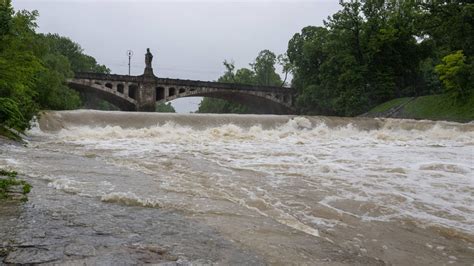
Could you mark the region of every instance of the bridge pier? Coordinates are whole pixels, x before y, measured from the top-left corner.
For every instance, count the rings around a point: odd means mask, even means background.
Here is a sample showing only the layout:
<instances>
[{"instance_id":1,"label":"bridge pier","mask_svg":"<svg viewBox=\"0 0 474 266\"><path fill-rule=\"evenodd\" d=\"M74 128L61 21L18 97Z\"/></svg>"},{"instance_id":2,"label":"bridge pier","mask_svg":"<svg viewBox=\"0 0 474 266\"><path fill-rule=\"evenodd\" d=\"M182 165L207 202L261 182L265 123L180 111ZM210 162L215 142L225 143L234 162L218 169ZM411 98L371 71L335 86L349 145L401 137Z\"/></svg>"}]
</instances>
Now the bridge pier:
<instances>
[{"instance_id":1,"label":"bridge pier","mask_svg":"<svg viewBox=\"0 0 474 266\"><path fill-rule=\"evenodd\" d=\"M140 85L137 94L137 111L152 112L156 111L155 110L156 97L155 82L155 76L151 77L143 76L143 81Z\"/></svg>"}]
</instances>

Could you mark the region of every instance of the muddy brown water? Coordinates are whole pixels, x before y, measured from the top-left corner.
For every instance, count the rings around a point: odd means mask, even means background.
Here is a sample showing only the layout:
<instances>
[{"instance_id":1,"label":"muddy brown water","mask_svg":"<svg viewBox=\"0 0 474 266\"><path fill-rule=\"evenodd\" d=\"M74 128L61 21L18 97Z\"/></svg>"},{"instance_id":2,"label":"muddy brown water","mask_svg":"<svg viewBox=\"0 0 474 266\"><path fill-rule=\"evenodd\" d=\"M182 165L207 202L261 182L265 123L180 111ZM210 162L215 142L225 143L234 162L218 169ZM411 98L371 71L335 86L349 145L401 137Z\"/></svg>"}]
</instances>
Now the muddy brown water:
<instances>
[{"instance_id":1,"label":"muddy brown water","mask_svg":"<svg viewBox=\"0 0 474 266\"><path fill-rule=\"evenodd\" d=\"M408 265L474 265L474 179L473 174L474 124L386 119L239 115L214 115L105 112L83 111L45 112L35 127L29 131L27 147L3 143L0 147L0 167L14 169L34 187L26 204L0 203L0 257L4 263L119 264L161 263L167 265L211 264L230 265Z\"/></svg>"}]
</instances>

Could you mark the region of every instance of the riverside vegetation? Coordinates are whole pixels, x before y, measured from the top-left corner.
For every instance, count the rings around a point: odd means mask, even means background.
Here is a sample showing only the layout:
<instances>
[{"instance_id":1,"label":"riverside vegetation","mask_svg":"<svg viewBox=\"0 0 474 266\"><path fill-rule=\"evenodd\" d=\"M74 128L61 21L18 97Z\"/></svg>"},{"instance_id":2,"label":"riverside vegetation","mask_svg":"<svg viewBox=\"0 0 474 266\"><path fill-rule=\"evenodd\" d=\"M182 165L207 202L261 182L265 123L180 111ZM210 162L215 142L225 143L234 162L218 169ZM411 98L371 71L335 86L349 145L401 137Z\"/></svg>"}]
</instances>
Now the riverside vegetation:
<instances>
[{"instance_id":1,"label":"riverside vegetation","mask_svg":"<svg viewBox=\"0 0 474 266\"><path fill-rule=\"evenodd\" d=\"M17 179L17 172L0 169L0 200L10 199L14 198L14 194L21 194L19 199L22 201L27 201L28 199L26 195L31 191L31 185L25 181ZM14 187L21 187L19 192L11 190Z\"/></svg>"},{"instance_id":2,"label":"riverside vegetation","mask_svg":"<svg viewBox=\"0 0 474 266\"><path fill-rule=\"evenodd\" d=\"M40 109L51 109L55 110L74 109L81 107L81 98L78 93L68 88L65 83L66 79L73 76L74 71L86 71L106 73L110 72L108 68L103 65L98 64L94 58L85 54L79 45L68 38L53 34L44 34L36 33L38 12L22 10L15 12L12 7L11 0L0 0L0 134L17 139L19 134L29 127L29 121L36 115Z\"/></svg>"},{"instance_id":3,"label":"riverside vegetation","mask_svg":"<svg viewBox=\"0 0 474 266\"><path fill-rule=\"evenodd\" d=\"M474 4L470 1L410 1L390 0L386 1L364 0L340 1L341 9L327 19L321 27L309 26L294 35L289 42L286 54L278 56L269 51L261 52L249 69L245 68L234 70L234 65L224 62L227 72L218 80L222 82L233 82L263 85L284 85L275 70L275 65L279 62L285 74L292 73L293 77L291 84L298 92L296 106L301 114L320 115L354 116L363 114L383 103L395 98L414 97L432 95L436 96L425 98L419 106L413 102L411 106L416 114L409 117L466 121L472 120L474 109L470 101L474 88ZM235 113L249 112L245 107L235 105L221 100L205 99L201 104L198 112ZM441 106L450 112L437 115L437 111ZM433 113L424 111L415 109L431 109Z\"/></svg>"},{"instance_id":4,"label":"riverside vegetation","mask_svg":"<svg viewBox=\"0 0 474 266\"><path fill-rule=\"evenodd\" d=\"M474 89L473 39L474 35L474 4L467 0L413 1L389 0L385 1L367 0L340 1L341 9L325 21L323 26L307 26L289 40L287 53L277 56L269 50L262 50L249 68L236 69L232 62L225 61L226 72L217 81L264 85L285 85L289 72L293 77L291 84L298 92L296 107L301 114L316 115L356 116L367 112L378 105L395 98L435 95L454 108L468 111L453 111L462 115L454 120L469 121L474 111L469 100ZM91 96L77 93L65 86L65 80L78 71L106 73L111 72L106 66L98 64L94 58L85 54L79 45L66 37L55 34L36 34L38 12L22 10L15 12L10 0L0 0L0 134L18 139L19 134L29 127L29 122L41 109L62 110L80 108ZM250 113L247 107L216 99L205 98L200 105L198 113ZM276 72L276 63L281 65L286 76L283 80ZM157 106L157 111L173 111L169 106ZM435 110L440 101L433 101L428 109ZM107 108L113 108L107 104L100 103ZM449 116L441 116L448 120L453 118Z\"/></svg>"}]
</instances>

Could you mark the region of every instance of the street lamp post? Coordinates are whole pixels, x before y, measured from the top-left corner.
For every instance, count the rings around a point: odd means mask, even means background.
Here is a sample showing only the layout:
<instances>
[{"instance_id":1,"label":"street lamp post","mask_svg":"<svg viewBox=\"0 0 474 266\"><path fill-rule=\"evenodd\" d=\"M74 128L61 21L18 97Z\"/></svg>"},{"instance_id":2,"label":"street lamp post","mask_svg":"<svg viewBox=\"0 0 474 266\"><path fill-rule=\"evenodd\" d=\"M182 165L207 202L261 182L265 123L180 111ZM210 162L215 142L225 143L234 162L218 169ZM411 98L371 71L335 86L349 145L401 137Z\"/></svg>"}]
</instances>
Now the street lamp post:
<instances>
[{"instance_id":1,"label":"street lamp post","mask_svg":"<svg viewBox=\"0 0 474 266\"><path fill-rule=\"evenodd\" d=\"M130 77L131 73L131 58L133 55L133 51L131 50L127 50L126 55L127 53L128 59L128 74Z\"/></svg>"}]
</instances>

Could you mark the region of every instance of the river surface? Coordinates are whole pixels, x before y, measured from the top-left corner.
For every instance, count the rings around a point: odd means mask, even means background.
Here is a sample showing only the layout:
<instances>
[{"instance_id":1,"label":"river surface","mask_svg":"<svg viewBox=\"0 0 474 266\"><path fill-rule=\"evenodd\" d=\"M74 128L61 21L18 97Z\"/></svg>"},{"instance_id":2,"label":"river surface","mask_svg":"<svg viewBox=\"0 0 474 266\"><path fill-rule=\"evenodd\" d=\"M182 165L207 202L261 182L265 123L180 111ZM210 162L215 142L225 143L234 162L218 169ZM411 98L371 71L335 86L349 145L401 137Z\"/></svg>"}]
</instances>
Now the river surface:
<instances>
[{"instance_id":1,"label":"river surface","mask_svg":"<svg viewBox=\"0 0 474 266\"><path fill-rule=\"evenodd\" d=\"M214 115L105 112L84 110L44 113L36 126L29 131L26 146L4 144L0 146L0 167L18 170L22 178L33 184L29 202L23 205L0 205L0 243L9 253L0 254L7 263L35 263L56 262L76 264L118 264L163 263L167 265L205 264L346 265L474 265L474 124L386 119L238 115Z\"/></svg>"}]
</instances>

